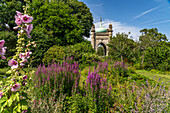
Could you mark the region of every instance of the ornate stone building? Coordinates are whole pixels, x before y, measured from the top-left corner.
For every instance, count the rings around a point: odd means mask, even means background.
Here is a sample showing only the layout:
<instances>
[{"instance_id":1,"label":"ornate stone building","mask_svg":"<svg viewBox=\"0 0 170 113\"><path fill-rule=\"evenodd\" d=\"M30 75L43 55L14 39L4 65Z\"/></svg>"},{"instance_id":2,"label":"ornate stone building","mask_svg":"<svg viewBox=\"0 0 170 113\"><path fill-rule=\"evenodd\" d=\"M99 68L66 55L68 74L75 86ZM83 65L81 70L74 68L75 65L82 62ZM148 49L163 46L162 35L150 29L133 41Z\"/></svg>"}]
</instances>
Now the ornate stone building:
<instances>
[{"instance_id":1,"label":"ornate stone building","mask_svg":"<svg viewBox=\"0 0 170 113\"><path fill-rule=\"evenodd\" d=\"M111 37L113 32L112 28L112 24L109 25L109 29L107 29L103 27L102 26L102 20L99 21L101 22L100 25L101 23L100 27L95 30L95 25L93 24L91 31L91 44L93 48L97 51L98 46L101 45L104 47L104 52L105 50L104 55L107 56L108 56L108 52L109 52L107 44L108 44L110 40L110 36Z\"/></svg>"}]
</instances>

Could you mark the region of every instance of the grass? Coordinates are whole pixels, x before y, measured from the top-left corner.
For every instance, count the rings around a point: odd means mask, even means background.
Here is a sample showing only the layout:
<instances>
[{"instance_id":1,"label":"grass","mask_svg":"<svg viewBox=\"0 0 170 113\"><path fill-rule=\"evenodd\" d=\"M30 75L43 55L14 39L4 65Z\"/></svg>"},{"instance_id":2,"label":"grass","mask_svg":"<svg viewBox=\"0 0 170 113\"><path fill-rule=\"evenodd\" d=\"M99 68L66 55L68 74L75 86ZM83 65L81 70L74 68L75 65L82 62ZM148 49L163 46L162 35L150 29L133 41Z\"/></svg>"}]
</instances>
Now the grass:
<instances>
[{"instance_id":1,"label":"grass","mask_svg":"<svg viewBox=\"0 0 170 113\"><path fill-rule=\"evenodd\" d=\"M160 79L158 78L162 78L160 80L160 82L168 82L167 85L170 86L170 74L166 74L158 73L151 72L144 70L136 70L136 73L142 75L146 76L152 79L153 79L155 75L155 80L157 81Z\"/></svg>"}]
</instances>

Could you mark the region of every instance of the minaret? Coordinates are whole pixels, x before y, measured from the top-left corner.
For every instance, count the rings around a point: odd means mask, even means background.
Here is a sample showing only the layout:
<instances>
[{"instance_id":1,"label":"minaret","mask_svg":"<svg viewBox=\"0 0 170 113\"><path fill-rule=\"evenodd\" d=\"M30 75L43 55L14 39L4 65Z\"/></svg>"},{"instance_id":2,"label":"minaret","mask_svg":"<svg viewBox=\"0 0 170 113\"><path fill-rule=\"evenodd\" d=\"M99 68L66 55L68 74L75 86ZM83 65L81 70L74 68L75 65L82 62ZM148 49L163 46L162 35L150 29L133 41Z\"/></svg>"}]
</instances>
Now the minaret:
<instances>
[{"instance_id":1,"label":"minaret","mask_svg":"<svg viewBox=\"0 0 170 113\"><path fill-rule=\"evenodd\" d=\"M109 31L108 29L109 35L109 40L110 42L110 37L112 37L113 32L112 28L112 24L109 24Z\"/></svg>"},{"instance_id":2,"label":"minaret","mask_svg":"<svg viewBox=\"0 0 170 113\"><path fill-rule=\"evenodd\" d=\"M95 38L95 25L93 24L91 31L91 44L94 49L95 49L95 43L96 45Z\"/></svg>"}]
</instances>

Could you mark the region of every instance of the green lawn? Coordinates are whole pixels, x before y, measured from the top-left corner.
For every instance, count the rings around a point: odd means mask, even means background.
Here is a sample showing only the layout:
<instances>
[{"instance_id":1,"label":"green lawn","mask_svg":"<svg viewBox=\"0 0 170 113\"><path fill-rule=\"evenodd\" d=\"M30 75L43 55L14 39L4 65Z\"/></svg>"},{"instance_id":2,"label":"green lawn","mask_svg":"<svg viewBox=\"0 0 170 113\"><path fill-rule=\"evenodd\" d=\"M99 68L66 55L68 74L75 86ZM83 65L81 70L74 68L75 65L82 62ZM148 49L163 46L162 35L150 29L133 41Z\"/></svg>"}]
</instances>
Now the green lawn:
<instances>
[{"instance_id":1,"label":"green lawn","mask_svg":"<svg viewBox=\"0 0 170 113\"><path fill-rule=\"evenodd\" d=\"M170 86L170 74L160 74L160 73L153 73L153 72L150 72L145 70L136 70L136 72L138 74L146 76L153 79L155 75L155 80L159 81L159 78L162 78L160 79L160 82L168 82L168 84L166 84ZM168 81L169 81L169 82Z\"/></svg>"}]
</instances>

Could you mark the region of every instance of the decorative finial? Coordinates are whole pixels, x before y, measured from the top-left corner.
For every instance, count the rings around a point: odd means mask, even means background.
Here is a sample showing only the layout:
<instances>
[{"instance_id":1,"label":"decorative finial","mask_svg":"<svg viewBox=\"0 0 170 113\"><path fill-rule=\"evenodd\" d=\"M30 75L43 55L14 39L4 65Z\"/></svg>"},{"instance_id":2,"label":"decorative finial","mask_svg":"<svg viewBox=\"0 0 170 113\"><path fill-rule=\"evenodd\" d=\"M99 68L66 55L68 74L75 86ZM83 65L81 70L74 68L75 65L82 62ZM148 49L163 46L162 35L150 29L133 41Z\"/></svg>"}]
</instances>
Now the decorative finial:
<instances>
[{"instance_id":1,"label":"decorative finial","mask_svg":"<svg viewBox=\"0 0 170 113\"><path fill-rule=\"evenodd\" d=\"M100 22L102 22L102 17L100 17Z\"/></svg>"},{"instance_id":2,"label":"decorative finial","mask_svg":"<svg viewBox=\"0 0 170 113\"><path fill-rule=\"evenodd\" d=\"M102 17L100 17L100 26L102 26Z\"/></svg>"}]
</instances>

